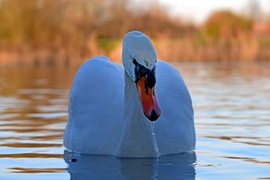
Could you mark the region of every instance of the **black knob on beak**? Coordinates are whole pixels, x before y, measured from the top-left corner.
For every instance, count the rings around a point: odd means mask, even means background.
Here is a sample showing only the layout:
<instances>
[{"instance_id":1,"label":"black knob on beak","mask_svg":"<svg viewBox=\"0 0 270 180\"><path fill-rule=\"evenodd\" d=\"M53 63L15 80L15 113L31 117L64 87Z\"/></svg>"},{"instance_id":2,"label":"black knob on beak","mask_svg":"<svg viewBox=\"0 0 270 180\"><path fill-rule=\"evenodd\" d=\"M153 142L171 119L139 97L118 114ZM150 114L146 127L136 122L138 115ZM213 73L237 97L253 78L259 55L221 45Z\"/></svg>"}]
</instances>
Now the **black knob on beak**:
<instances>
[{"instance_id":1,"label":"black knob on beak","mask_svg":"<svg viewBox=\"0 0 270 180\"><path fill-rule=\"evenodd\" d=\"M149 88L153 88L155 86L156 80L154 73L151 71L149 71L146 75L146 81L147 85Z\"/></svg>"}]
</instances>

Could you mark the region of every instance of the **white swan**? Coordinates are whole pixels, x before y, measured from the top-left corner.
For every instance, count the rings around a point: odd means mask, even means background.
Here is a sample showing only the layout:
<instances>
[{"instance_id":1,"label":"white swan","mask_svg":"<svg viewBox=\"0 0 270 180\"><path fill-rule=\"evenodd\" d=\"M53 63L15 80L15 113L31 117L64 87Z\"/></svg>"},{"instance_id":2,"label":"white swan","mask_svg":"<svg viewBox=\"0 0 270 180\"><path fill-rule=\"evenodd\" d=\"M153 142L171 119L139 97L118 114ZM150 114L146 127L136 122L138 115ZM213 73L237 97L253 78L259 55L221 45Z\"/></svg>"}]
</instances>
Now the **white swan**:
<instances>
[{"instance_id":1,"label":"white swan","mask_svg":"<svg viewBox=\"0 0 270 180\"><path fill-rule=\"evenodd\" d=\"M123 41L123 50L122 54L123 66L112 62L107 57L95 57L85 62L79 69L75 76L70 93L69 117L64 134L64 144L67 149L84 154L114 155L120 157L157 157L161 155L189 152L194 150L196 141L194 124L193 111L190 95L184 82L178 71L168 63L161 61L157 61L156 52L149 38L143 33L137 31L133 31L126 34ZM155 129L153 134L153 121L155 121Z\"/></svg>"}]
</instances>

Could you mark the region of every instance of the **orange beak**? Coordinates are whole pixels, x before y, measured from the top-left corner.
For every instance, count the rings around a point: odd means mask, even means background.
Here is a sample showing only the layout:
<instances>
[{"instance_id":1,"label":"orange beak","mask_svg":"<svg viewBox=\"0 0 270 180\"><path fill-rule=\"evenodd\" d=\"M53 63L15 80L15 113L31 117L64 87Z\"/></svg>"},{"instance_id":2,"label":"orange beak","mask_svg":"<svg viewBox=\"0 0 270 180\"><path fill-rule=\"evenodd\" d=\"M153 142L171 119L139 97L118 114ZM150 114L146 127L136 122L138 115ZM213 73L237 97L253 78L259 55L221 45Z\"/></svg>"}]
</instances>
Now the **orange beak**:
<instances>
[{"instance_id":1,"label":"orange beak","mask_svg":"<svg viewBox=\"0 0 270 180\"><path fill-rule=\"evenodd\" d=\"M143 110L143 111L145 115L150 121L154 121L158 119L159 117L161 112L158 103L155 92L155 87L149 88L151 87L147 86L146 79L147 78L143 76L136 82L137 86Z\"/></svg>"}]
</instances>

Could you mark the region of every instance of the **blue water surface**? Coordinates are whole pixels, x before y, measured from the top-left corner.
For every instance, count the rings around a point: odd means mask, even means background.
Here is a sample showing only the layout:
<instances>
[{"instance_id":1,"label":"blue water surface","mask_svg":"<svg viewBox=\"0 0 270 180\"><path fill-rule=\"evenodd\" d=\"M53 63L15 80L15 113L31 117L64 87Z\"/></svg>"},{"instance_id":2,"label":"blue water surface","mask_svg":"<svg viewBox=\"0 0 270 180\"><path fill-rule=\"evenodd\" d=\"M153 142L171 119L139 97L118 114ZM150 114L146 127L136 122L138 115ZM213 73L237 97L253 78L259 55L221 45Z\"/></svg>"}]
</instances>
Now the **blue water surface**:
<instances>
[{"instance_id":1,"label":"blue water surface","mask_svg":"<svg viewBox=\"0 0 270 180\"><path fill-rule=\"evenodd\" d=\"M172 63L181 73L184 78L192 97L195 114L195 121L197 136L197 144L195 152L188 154L183 154L163 156L158 159L118 159L112 156L89 156L76 154L66 151L62 145L63 133L67 119L68 96L73 77L78 68L10 68L0 69L0 179L6 180L37 179L41 180L46 179L149 179L270 179L270 69L270 63L260 62L253 63L249 62L233 63L208 62L206 63Z\"/></svg>"}]
</instances>

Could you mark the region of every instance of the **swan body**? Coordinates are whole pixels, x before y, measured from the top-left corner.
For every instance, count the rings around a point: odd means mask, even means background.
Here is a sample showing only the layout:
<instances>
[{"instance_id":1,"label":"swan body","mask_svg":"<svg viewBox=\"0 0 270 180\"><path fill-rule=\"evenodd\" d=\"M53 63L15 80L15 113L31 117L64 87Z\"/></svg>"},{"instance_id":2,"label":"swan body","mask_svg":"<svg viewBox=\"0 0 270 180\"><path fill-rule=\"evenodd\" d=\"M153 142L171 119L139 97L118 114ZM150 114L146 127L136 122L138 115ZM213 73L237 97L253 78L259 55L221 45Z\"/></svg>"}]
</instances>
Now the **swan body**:
<instances>
[{"instance_id":1,"label":"swan body","mask_svg":"<svg viewBox=\"0 0 270 180\"><path fill-rule=\"evenodd\" d=\"M105 56L95 57L87 61L80 67L75 76L70 93L69 115L64 134L64 144L67 149L84 154L114 155L118 157L157 157L161 155L181 153L193 151L195 147L195 133L193 111L191 98L183 79L178 71L168 63L163 61L157 61L155 50L149 38L141 32L133 31L128 33L124 38L122 55L123 65L112 62Z\"/></svg>"}]
</instances>

